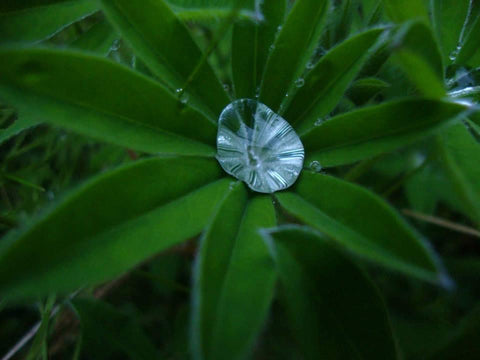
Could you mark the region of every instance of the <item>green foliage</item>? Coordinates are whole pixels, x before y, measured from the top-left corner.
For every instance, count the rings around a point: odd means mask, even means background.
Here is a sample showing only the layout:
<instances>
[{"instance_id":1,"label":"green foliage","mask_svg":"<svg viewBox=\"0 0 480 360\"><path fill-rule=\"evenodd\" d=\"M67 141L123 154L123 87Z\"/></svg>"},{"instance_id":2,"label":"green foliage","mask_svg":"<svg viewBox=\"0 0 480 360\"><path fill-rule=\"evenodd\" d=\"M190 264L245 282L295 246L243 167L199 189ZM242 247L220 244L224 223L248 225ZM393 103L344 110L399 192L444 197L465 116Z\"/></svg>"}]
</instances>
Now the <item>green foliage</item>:
<instances>
[{"instance_id":1,"label":"green foliage","mask_svg":"<svg viewBox=\"0 0 480 360\"><path fill-rule=\"evenodd\" d=\"M294 333L303 349L307 359L317 359L320 353L324 359L398 359L395 342L384 303L377 289L365 273L347 257L333 247L320 235L307 228L293 227L280 228L268 233L267 238L277 265L282 285L282 292ZM368 323L368 331L364 330Z\"/></svg>"},{"instance_id":2,"label":"green foliage","mask_svg":"<svg viewBox=\"0 0 480 360\"><path fill-rule=\"evenodd\" d=\"M480 68L480 7L477 1L415 0L144 0L7 0L0 3L0 297L0 355L12 349L25 359L265 359L477 359L480 250ZM305 166L293 188L270 195L255 193L225 174L214 158L218 116L228 103L237 98L255 98L283 116L297 131L305 148ZM28 338L21 347L14 344L25 332ZM33 301L41 313L31 311Z\"/></svg>"},{"instance_id":3,"label":"green foliage","mask_svg":"<svg viewBox=\"0 0 480 360\"><path fill-rule=\"evenodd\" d=\"M9 42L25 42L30 43L46 39L70 24L84 17L89 14L94 12L99 8L94 0L65 1L49 1L55 3L51 6L35 6L15 4L9 5L9 0L0 10L0 43ZM33 5L39 5L40 1L24 2ZM5 13L1 10L17 10L13 13L7 12Z\"/></svg>"},{"instance_id":4,"label":"green foliage","mask_svg":"<svg viewBox=\"0 0 480 360\"><path fill-rule=\"evenodd\" d=\"M277 196L281 204L288 212L297 217L303 222L317 229L351 251L367 259L420 278L430 281L440 283L445 280L435 264L435 260L418 234L412 229L380 198L362 188L332 177L305 172L295 188L295 193L282 193ZM314 191L321 188L322 192ZM356 211L351 211L352 206ZM361 218L356 214L362 214Z\"/></svg>"}]
</instances>

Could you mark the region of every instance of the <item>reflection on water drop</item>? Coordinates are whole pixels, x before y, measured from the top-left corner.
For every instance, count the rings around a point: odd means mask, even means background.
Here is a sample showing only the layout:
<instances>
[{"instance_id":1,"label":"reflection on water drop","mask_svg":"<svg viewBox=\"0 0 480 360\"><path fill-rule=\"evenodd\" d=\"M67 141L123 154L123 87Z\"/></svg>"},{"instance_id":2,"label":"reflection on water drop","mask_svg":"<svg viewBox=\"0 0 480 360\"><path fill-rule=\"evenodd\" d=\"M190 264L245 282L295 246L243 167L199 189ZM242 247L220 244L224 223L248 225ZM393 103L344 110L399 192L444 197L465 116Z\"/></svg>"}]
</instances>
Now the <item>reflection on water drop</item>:
<instances>
[{"instance_id":1,"label":"reflection on water drop","mask_svg":"<svg viewBox=\"0 0 480 360\"><path fill-rule=\"evenodd\" d=\"M217 139L217 159L224 170L238 179L245 182L252 190L264 193L272 193L290 187L297 179L303 166L304 154L304 149L300 139L288 122L265 105L255 100L247 99L241 99L233 102L226 107L220 115Z\"/></svg>"},{"instance_id":2,"label":"reflection on water drop","mask_svg":"<svg viewBox=\"0 0 480 360\"><path fill-rule=\"evenodd\" d=\"M260 86L257 86L256 89L255 93L255 97L258 99L260 95Z\"/></svg>"},{"instance_id":3,"label":"reflection on water drop","mask_svg":"<svg viewBox=\"0 0 480 360\"><path fill-rule=\"evenodd\" d=\"M321 172L322 168L321 164L317 161L313 161L309 164L309 168L314 171L317 172Z\"/></svg>"},{"instance_id":4,"label":"reflection on water drop","mask_svg":"<svg viewBox=\"0 0 480 360\"><path fill-rule=\"evenodd\" d=\"M300 78L295 81L295 86L298 88L303 87L305 83L305 80L302 78Z\"/></svg>"},{"instance_id":5,"label":"reflection on water drop","mask_svg":"<svg viewBox=\"0 0 480 360\"><path fill-rule=\"evenodd\" d=\"M319 126L323 124L324 123L324 119L323 118L319 118L315 121L314 125L317 126Z\"/></svg>"},{"instance_id":6,"label":"reflection on water drop","mask_svg":"<svg viewBox=\"0 0 480 360\"><path fill-rule=\"evenodd\" d=\"M120 48L121 43L119 39L115 39L117 40L114 40L111 47L110 46L110 51L118 51Z\"/></svg>"}]
</instances>

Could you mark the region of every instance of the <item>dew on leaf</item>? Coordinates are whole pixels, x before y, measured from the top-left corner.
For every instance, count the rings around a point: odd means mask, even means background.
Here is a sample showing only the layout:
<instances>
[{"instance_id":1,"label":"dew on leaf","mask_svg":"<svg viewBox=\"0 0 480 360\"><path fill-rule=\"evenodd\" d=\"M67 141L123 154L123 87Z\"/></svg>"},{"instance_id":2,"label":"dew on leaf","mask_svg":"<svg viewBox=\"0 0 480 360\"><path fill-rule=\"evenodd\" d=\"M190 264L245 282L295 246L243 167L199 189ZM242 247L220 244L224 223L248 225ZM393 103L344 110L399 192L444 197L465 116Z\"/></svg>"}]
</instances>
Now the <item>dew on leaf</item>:
<instances>
[{"instance_id":1,"label":"dew on leaf","mask_svg":"<svg viewBox=\"0 0 480 360\"><path fill-rule=\"evenodd\" d=\"M321 164L317 161L313 161L309 164L309 168L314 171L316 172L320 172L322 169L322 168Z\"/></svg>"},{"instance_id":2,"label":"dew on leaf","mask_svg":"<svg viewBox=\"0 0 480 360\"><path fill-rule=\"evenodd\" d=\"M303 87L305 83L305 80L302 78L300 78L295 81L295 86L298 88Z\"/></svg>"},{"instance_id":3,"label":"dew on leaf","mask_svg":"<svg viewBox=\"0 0 480 360\"><path fill-rule=\"evenodd\" d=\"M231 175L244 182L254 191L265 193L272 193L290 187L297 179L303 166L304 156L304 149L300 139L288 122L265 105L255 100L247 99L240 99L233 102L226 107L220 115L217 139L217 159L224 170Z\"/></svg>"}]
</instances>

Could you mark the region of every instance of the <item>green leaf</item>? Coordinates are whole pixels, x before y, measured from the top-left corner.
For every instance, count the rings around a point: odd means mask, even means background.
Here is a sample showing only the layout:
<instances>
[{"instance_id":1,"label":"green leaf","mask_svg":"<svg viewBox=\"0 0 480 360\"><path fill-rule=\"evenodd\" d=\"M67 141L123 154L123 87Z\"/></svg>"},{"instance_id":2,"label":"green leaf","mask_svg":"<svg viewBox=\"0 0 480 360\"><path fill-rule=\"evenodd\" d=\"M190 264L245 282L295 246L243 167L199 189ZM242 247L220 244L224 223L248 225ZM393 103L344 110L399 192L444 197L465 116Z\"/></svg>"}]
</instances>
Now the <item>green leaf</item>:
<instances>
[{"instance_id":1,"label":"green leaf","mask_svg":"<svg viewBox=\"0 0 480 360\"><path fill-rule=\"evenodd\" d=\"M480 306L478 305L464 317L460 323L452 332L448 341L430 356L426 359L433 360L454 360L458 359L467 360L474 360L480 358L480 347L478 347L480 330Z\"/></svg>"},{"instance_id":2,"label":"green leaf","mask_svg":"<svg viewBox=\"0 0 480 360\"><path fill-rule=\"evenodd\" d=\"M461 48L455 61L456 64L468 65L474 67L480 66L480 14L478 14L472 27L465 39Z\"/></svg>"},{"instance_id":3,"label":"green leaf","mask_svg":"<svg viewBox=\"0 0 480 360\"><path fill-rule=\"evenodd\" d=\"M5 0L0 3L0 13L7 12L12 12L25 10L37 7L52 5L60 3L72 1L70 0Z\"/></svg>"},{"instance_id":4,"label":"green leaf","mask_svg":"<svg viewBox=\"0 0 480 360\"><path fill-rule=\"evenodd\" d=\"M43 359L47 359L47 356L42 356L42 354L47 354L47 345L48 333L51 315L53 306L55 303L55 295L49 296L41 310L41 319L40 326L37 331L35 335L33 342L29 350L26 360Z\"/></svg>"},{"instance_id":5,"label":"green leaf","mask_svg":"<svg viewBox=\"0 0 480 360\"><path fill-rule=\"evenodd\" d=\"M297 91L285 113L284 118L301 130L312 127L317 119L330 113L337 105L352 81L358 73L365 62L369 54L369 50L378 39L384 29L373 29L368 31L361 33L343 42L338 46L331 50L325 55L321 59L305 78L305 84Z\"/></svg>"},{"instance_id":6,"label":"green leaf","mask_svg":"<svg viewBox=\"0 0 480 360\"><path fill-rule=\"evenodd\" d=\"M257 89L260 85L270 46L273 42L279 26L282 24L285 14L286 4L286 0L265 0L262 5L262 12L264 20L258 23L246 22L239 22L234 25L232 39L232 72L236 98L254 98L257 94Z\"/></svg>"},{"instance_id":7,"label":"green leaf","mask_svg":"<svg viewBox=\"0 0 480 360\"><path fill-rule=\"evenodd\" d=\"M282 291L294 336L296 337L306 359L397 359L396 346L385 305L377 289L364 271L312 230L297 226L287 226L265 233L276 263L282 286Z\"/></svg>"},{"instance_id":8,"label":"green leaf","mask_svg":"<svg viewBox=\"0 0 480 360\"><path fill-rule=\"evenodd\" d=\"M193 8L202 9L207 9L215 7L220 8L226 8L230 10L235 6L235 0L207 0L209 1L201 0L167 0L168 4L169 4L174 8L178 8L189 9ZM242 7L251 11L255 10L255 0L244 0L242 3Z\"/></svg>"},{"instance_id":9,"label":"green leaf","mask_svg":"<svg viewBox=\"0 0 480 360\"><path fill-rule=\"evenodd\" d=\"M0 104L0 124L2 125L0 129L0 144L6 141L12 137L27 129L39 124L40 122L37 117L33 116L29 117L25 116L18 118L13 109L7 108L1 108ZM13 120L13 123L9 123ZM5 127L4 124L8 124Z\"/></svg>"},{"instance_id":10,"label":"green leaf","mask_svg":"<svg viewBox=\"0 0 480 360\"><path fill-rule=\"evenodd\" d=\"M209 64L202 58L202 54L183 23L163 0L145 0L140 3L128 0L101 0L102 6L107 16L120 33L129 43L135 52L158 78L169 85L173 90L182 89L192 95L189 101L197 107L208 114L211 119L216 121L218 116L225 106L230 102L228 97ZM194 78L190 77L195 73Z\"/></svg>"},{"instance_id":11,"label":"green leaf","mask_svg":"<svg viewBox=\"0 0 480 360\"><path fill-rule=\"evenodd\" d=\"M360 105L367 103L384 90L389 88L390 84L378 78L372 77L368 77L357 80L352 84L348 91L347 95L355 104Z\"/></svg>"},{"instance_id":12,"label":"green leaf","mask_svg":"<svg viewBox=\"0 0 480 360\"><path fill-rule=\"evenodd\" d=\"M260 15L256 8L254 0L242 0L241 4L236 4L236 0L211 0L207 1L201 0L167 0L168 3L177 16L184 21L202 21L211 20L216 21L230 17L236 6L240 5L238 13L238 17L247 20L258 20Z\"/></svg>"},{"instance_id":13,"label":"green leaf","mask_svg":"<svg viewBox=\"0 0 480 360\"><path fill-rule=\"evenodd\" d=\"M275 214L270 197L256 197L247 203L247 196L243 183L237 183L218 209L214 219L203 236L194 275L195 279L193 300L192 341L195 359L243 359L249 352L266 318L273 295L275 277L274 266L259 233L259 228L276 226Z\"/></svg>"},{"instance_id":14,"label":"green leaf","mask_svg":"<svg viewBox=\"0 0 480 360\"><path fill-rule=\"evenodd\" d=\"M324 122L302 135L302 141L306 150L306 163L318 160L323 167L329 167L352 163L356 161L372 157L408 145L425 137L443 125L450 123L466 110L466 106L449 102L424 99L407 99L394 101L375 106L368 107L342 114Z\"/></svg>"},{"instance_id":15,"label":"green leaf","mask_svg":"<svg viewBox=\"0 0 480 360\"><path fill-rule=\"evenodd\" d=\"M151 153L165 153L210 156L215 152L208 144L213 143L216 135L216 126L198 112L182 103L156 82L112 61L85 53L44 49L2 49L0 53L0 97L18 109L19 117L37 118L101 140Z\"/></svg>"},{"instance_id":16,"label":"green leaf","mask_svg":"<svg viewBox=\"0 0 480 360\"><path fill-rule=\"evenodd\" d=\"M106 173L94 178L67 196L56 206L20 231L16 231L3 241L0 250L0 293L7 298L24 298L56 292L67 292L85 285L96 284L111 278L127 270L152 255L199 233L207 223L217 204L229 186L230 180L214 181L222 175L219 167L214 159L168 157L144 160Z\"/></svg>"},{"instance_id":17,"label":"green leaf","mask_svg":"<svg viewBox=\"0 0 480 360\"><path fill-rule=\"evenodd\" d=\"M82 50L97 53L106 56L109 52L111 48L113 43L118 37L118 36L109 23L105 20L101 20L101 21L93 25L89 30L82 34L74 41L70 45L70 47Z\"/></svg>"},{"instance_id":18,"label":"green leaf","mask_svg":"<svg viewBox=\"0 0 480 360\"><path fill-rule=\"evenodd\" d=\"M410 80L418 89L423 95L435 98L440 98L445 95L444 78L444 73L442 61L442 56L431 29L425 24L421 22L409 22L400 28L392 45L394 48L395 59L400 65Z\"/></svg>"},{"instance_id":19,"label":"green leaf","mask_svg":"<svg viewBox=\"0 0 480 360\"><path fill-rule=\"evenodd\" d=\"M275 111L277 111L291 87L293 82L302 74L309 59L313 52L321 33L329 7L330 0L297 0L289 14L287 19L276 39L273 45L273 49L268 58L261 85L260 96L260 101L268 106Z\"/></svg>"},{"instance_id":20,"label":"green leaf","mask_svg":"<svg viewBox=\"0 0 480 360\"><path fill-rule=\"evenodd\" d=\"M281 193L277 195L281 205L290 213L305 223L317 229L331 238L336 242L354 253L383 266L421 279L436 283L440 283L445 280L445 276L439 269L434 257L429 248L418 234L381 198L361 187L333 177L304 171L302 176L295 188L295 193Z\"/></svg>"},{"instance_id":21,"label":"green leaf","mask_svg":"<svg viewBox=\"0 0 480 360\"><path fill-rule=\"evenodd\" d=\"M447 64L452 62L450 56L454 54L458 45L459 38L465 23L468 12L470 1L459 1L453 2L450 0L431 0L433 25L441 48L444 62Z\"/></svg>"},{"instance_id":22,"label":"green leaf","mask_svg":"<svg viewBox=\"0 0 480 360\"><path fill-rule=\"evenodd\" d=\"M445 171L450 180L459 199L461 199L461 205L466 215L480 228L480 168L478 165L478 159L480 159L480 145L468 131L463 124L459 124L443 132L438 139L438 147Z\"/></svg>"},{"instance_id":23,"label":"green leaf","mask_svg":"<svg viewBox=\"0 0 480 360\"><path fill-rule=\"evenodd\" d=\"M86 353L95 358L102 358L101 354L105 354L105 358L112 354L117 355L120 353L133 360L149 360L160 359L158 351L135 319L119 311L107 303L97 300L84 298L80 298L73 301L73 306L80 318L82 331L82 347Z\"/></svg>"},{"instance_id":24,"label":"green leaf","mask_svg":"<svg viewBox=\"0 0 480 360\"><path fill-rule=\"evenodd\" d=\"M13 42L34 42L46 39L50 37L67 26L95 12L99 8L95 0L76 0L74 1L60 1L49 6L26 8L22 11L2 13L2 10L16 9L15 4L9 6L8 0L6 5L0 5L0 43ZM20 1L18 8L23 9L23 3L37 3L33 2Z\"/></svg>"},{"instance_id":25,"label":"green leaf","mask_svg":"<svg viewBox=\"0 0 480 360\"><path fill-rule=\"evenodd\" d=\"M384 7L386 12L390 19L397 23L400 23L408 20L415 19L421 19L427 23L428 23L429 19L428 9L424 0L384 0Z\"/></svg>"}]
</instances>

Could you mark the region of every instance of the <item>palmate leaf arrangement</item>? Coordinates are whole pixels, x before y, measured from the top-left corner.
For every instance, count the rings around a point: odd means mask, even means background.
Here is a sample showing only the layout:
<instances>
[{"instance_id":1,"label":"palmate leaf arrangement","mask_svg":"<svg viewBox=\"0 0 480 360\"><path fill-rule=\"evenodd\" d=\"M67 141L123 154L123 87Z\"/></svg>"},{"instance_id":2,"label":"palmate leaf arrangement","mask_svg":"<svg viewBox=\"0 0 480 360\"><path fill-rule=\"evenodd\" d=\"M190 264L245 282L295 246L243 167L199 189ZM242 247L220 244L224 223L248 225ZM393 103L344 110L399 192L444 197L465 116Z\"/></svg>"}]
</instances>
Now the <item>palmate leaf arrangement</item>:
<instances>
[{"instance_id":1,"label":"palmate leaf arrangement","mask_svg":"<svg viewBox=\"0 0 480 360\"><path fill-rule=\"evenodd\" d=\"M60 296L113 279L156 254L195 237L198 247L194 264L191 299L190 352L195 359L238 359L250 356L275 300L282 303L288 316L290 330L302 355L308 359L395 359L400 354L382 298L364 267L384 269L441 287L452 288L455 279L451 279L426 239L382 197L354 182L383 158L394 151L424 155L413 171L422 173L429 161L436 161L449 180L459 210L475 225L480 225L479 119L476 106L479 95L473 69L480 66L480 16L475 2L434 0L428 6L421 1L386 1L268 0L256 2L143 0L2 1L0 19L0 98L18 111L18 120L1 135L2 141L41 121L146 154L141 159L92 177L18 230L11 231L0 243L0 293L9 305L54 294ZM106 16L71 46L60 48L36 44L59 28L100 10ZM232 92L223 87L210 63L212 52L231 27ZM184 20L196 13L200 17L215 16L220 23L212 41L202 53ZM136 53L136 64L123 65L105 57L105 47L120 37ZM93 310L91 301L77 299L72 304L80 316ZM126 354L132 358L152 358L146 347ZM26 21L38 21L39 27L22 27Z\"/></svg>"}]
</instances>

